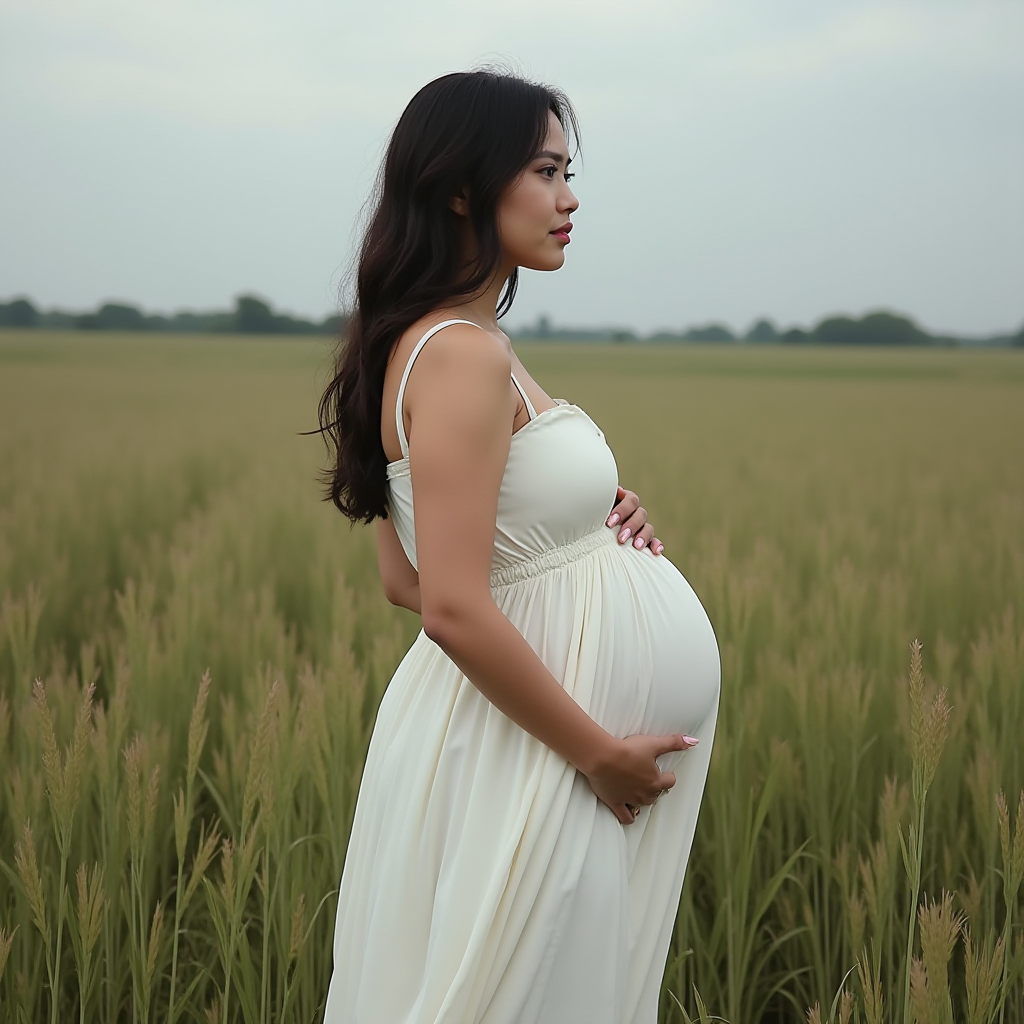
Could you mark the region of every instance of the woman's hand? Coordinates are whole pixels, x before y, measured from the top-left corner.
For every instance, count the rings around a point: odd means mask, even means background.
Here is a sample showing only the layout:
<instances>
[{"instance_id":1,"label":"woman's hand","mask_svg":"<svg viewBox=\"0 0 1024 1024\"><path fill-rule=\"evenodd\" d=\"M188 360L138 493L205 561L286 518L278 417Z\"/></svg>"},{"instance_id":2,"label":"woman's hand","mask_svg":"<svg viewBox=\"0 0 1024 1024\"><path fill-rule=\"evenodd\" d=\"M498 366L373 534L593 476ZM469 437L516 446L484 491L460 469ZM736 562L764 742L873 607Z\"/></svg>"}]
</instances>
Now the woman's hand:
<instances>
[{"instance_id":1,"label":"woman's hand","mask_svg":"<svg viewBox=\"0 0 1024 1024\"><path fill-rule=\"evenodd\" d=\"M640 504L637 494L618 485L616 501L605 524L613 528L618 527L618 541L623 544L631 540L635 548L642 550L645 546L649 546L653 554L660 555L665 547L658 538L654 537L653 528L647 521L647 512Z\"/></svg>"},{"instance_id":2,"label":"woman's hand","mask_svg":"<svg viewBox=\"0 0 1024 1024\"><path fill-rule=\"evenodd\" d=\"M689 749L697 744L697 738L682 735L654 736L637 734L617 741L609 756L587 776L591 787L600 800L608 806L623 825L632 824L640 806L653 804L662 793L672 788L677 780L674 773L660 771L655 758L667 753Z\"/></svg>"}]
</instances>

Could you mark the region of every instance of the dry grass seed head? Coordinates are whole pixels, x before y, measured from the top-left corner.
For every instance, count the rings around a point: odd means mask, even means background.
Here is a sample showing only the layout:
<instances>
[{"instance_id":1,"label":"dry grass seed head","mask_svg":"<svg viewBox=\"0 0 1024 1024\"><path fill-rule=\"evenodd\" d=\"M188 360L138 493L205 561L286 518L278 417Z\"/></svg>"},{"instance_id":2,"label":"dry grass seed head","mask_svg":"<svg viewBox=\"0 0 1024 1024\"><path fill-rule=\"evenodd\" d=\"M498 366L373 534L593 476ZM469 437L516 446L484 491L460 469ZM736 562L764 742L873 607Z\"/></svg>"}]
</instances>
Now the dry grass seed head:
<instances>
[{"instance_id":1,"label":"dry grass seed head","mask_svg":"<svg viewBox=\"0 0 1024 1024\"><path fill-rule=\"evenodd\" d=\"M207 668L202 677L189 725L187 749L187 777L190 784L194 780L202 751L208 733L209 723L206 717L206 709L211 683L210 670Z\"/></svg>"},{"instance_id":2,"label":"dry grass seed head","mask_svg":"<svg viewBox=\"0 0 1024 1024\"><path fill-rule=\"evenodd\" d=\"M1007 904L1014 903L1024 878L1024 790L1020 795L1016 810L1012 843L1010 838L1009 815L1006 800L1001 790L997 798L1000 840L1003 864L1005 897Z\"/></svg>"},{"instance_id":3,"label":"dry grass seed head","mask_svg":"<svg viewBox=\"0 0 1024 1024\"><path fill-rule=\"evenodd\" d=\"M924 966L920 957L914 957L910 969L911 997L911 1008L914 1020L918 1024L939 1024L931 1019L931 1015L928 994L928 985Z\"/></svg>"},{"instance_id":4,"label":"dry grass seed head","mask_svg":"<svg viewBox=\"0 0 1024 1024\"><path fill-rule=\"evenodd\" d=\"M850 900L848 909L849 917L849 929L852 949L862 948L865 939L867 912L866 904L860 893L855 893Z\"/></svg>"},{"instance_id":5,"label":"dry grass seed head","mask_svg":"<svg viewBox=\"0 0 1024 1024\"><path fill-rule=\"evenodd\" d=\"M844 895L849 896L851 892L851 873L852 851L849 841L844 839L838 843L836 851L832 859L832 864L835 876L839 884L840 890Z\"/></svg>"},{"instance_id":6,"label":"dry grass seed head","mask_svg":"<svg viewBox=\"0 0 1024 1024\"><path fill-rule=\"evenodd\" d=\"M1004 963L1004 937L1000 936L992 948L988 948L991 944L987 942L982 947L976 947L969 928L964 929L964 971L967 1006L967 1024L988 1024L994 1011L999 992L999 983Z\"/></svg>"},{"instance_id":7,"label":"dry grass seed head","mask_svg":"<svg viewBox=\"0 0 1024 1024\"><path fill-rule=\"evenodd\" d=\"M85 956L89 958L98 940L107 903L104 891L102 866L96 863L89 872L83 862L76 871L77 893L78 927Z\"/></svg>"},{"instance_id":8,"label":"dry grass seed head","mask_svg":"<svg viewBox=\"0 0 1024 1024\"><path fill-rule=\"evenodd\" d=\"M957 892L957 898L963 910L966 920L973 921L979 918L984 892L984 884L977 879L972 869L968 869L965 887Z\"/></svg>"},{"instance_id":9,"label":"dry grass seed head","mask_svg":"<svg viewBox=\"0 0 1024 1024\"><path fill-rule=\"evenodd\" d=\"M137 734L124 751L125 767L127 782L127 823L130 843L134 851L138 849L141 837L141 768L143 741L141 736Z\"/></svg>"},{"instance_id":10,"label":"dry grass seed head","mask_svg":"<svg viewBox=\"0 0 1024 1024\"><path fill-rule=\"evenodd\" d=\"M2 981L6 966L17 928L16 927L9 933L0 925L0 981Z\"/></svg>"},{"instance_id":11,"label":"dry grass seed head","mask_svg":"<svg viewBox=\"0 0 1024 1024\"><path fill-rule=\"evenodd\" d=\"M288 953L288 965L294 963L297 958L301 948L303 935L305 928L305 893L299 895L291 920Z\"/></svg>"},{"instance_id":12,"label":"dry grass seed head","mask_svg":"<svg viewBox=\"0 0 1024 1024\"><path fill-rule=\"evenodd\" d=\"M156 967L157 956L159 951L163 920L163 907L161 902L157 901L152 919L147 954L145 981L147 989L151 989Z\"/></svg>"},{"instance_id":13,"label":"dry grass seed head","mask_svg":"<svg viewBox=\"0 0 1024 1024\"><path fill-rule=\"evenodd\" d=\"M234 844L230 838L224 838L221 848L221 862L222 872L221 895L225 905L230 906L234 900L235 880L235 849Z\"/></svg>"},{"instance_id":14,"label":"dry grass seed head","mask_svg":"<svg viewBox=\"0 0 1024 1024\"><path fill-rule=\"evenodd\" d=\"M240 829L240 838L244 841L252 823L253 813L257 799L264 787L267 773L269 768L270 748L272 739L271 728L275 706L280 684L275 680L269 691L259 718L251 749L249 765L244 792L241 824Z\"/></svg>"},{"instance_id":15,"label":"dry grass seed head","mask_svg":"<svg viewBox=\"0 0 1024 1024\"><path fill-rule=\"evenodd\" d=\"M41 679L36 678L32 692L33 700L36 710L42 754L44 776L55 818L63 820L63 776L61 758L52 719L47 702L45 687Z\"/></svg>"},{"instance_id":16,"label":"dry grass seed head","mask_svg":"<svg viewBox=\"0 0 1024 1024\"><path fill-rule=\"evenodd\" d=\"M26 820L21 838L15 845L15 864L17 873L25 892L35 925L42 936L45 944L49 945L50 935L42 884L39 871L31 825Z\"/></svg>"},{"instance_id":17,"label":"dry grass seed head","mask_svg":"<svg viewBox=\"0 0 1024 1024\"><path fill-rule=\"evenodd\" d=\"M911 643L911 661L909 677L909 686L911 733L911 745L912 757L915 764L923 763L924 753L924 730L925 710L922 659L922 643L916 639Z\"/></svg>"},{"instance_id":18,"label":"dry grass seed head","mask_svg":"<svg viewBox=\"0 0 1024 1024\"><path fill-rule=\"evenodd\" d=\"M80 791L80 783L85 771L86 758L89 750L92 727L92 708L95 691L95 683L91 682L85 687L77 716L71 744L65 761L64 772L65 799L67 800L69 821L77 805Z\"/></svg>"},{"instance_id":19,"label":"dry grass seed head","mask_svg":"<svg viewBox=\"0 0 1024 1024\"><path fill-rule=\"evenodd\" d=\"M213 858L220 840L219 829L216 822L207 835L205 822L200 828L199 843L193 861L192 869L183 899L182 910L188 905L206 873Z\"/></svg>"},{"instance_id":20,"label":"dry grass seed head","mask_svg":"<svg viewBox=\"0 0 1024 1024\"><path fill-rule=\"evenodd\" d=\"M844 989L841 997L839 1011L839 1024L850 1024L853 1011L854 1002L852 993Z\"/></svg>"},{"instance_id":21,"label":"dry grass seed head","mask_svg":"<svg viewBox=\"0 0 1024 1024\"><path fill-rule=\"evenodd\" d=\"M220 993L217 993L209 1005L205 1009L205 1016L208 1024L221 1024L221 1015L220 1011L221 999Z\"/></svg>"},{"instance_id":22,"label":"dry grass seed head","mask_svg":"<svg viewBox=\"0 0 1024 1024\"><path fill-rule=\"evenodd\" d=\"M908 802L908 794L906 786L893 776L887 776L884 783L882 795L879 802L879 820L882 842L889 846L889 839L897 833L901 823L906 817Z\"/></svg>"},{"instance_id":23,"label":"dry grass seed head","mask_svg":"<svg viewBox=\"0 0 1024 1024\"><path fill-rule=\"evenodd\" d=\"M948 976L948 962L964 925L963 915L954 909L952 893L943 892L940 900L922 904L918 913L923 961L928 983L928 996L932 1020L938 1024L945 1021L951 1022Z\"/></svg>"},{"instance_id":24,"label":"dry grass seed head","mask_svg":"<svg viewBox=\"0 0 1024 1024\"><path fill-rule=\"evenodd\" d=\"M79 798L80 782L84 769L91 731L92 707L95 683L85 687L77 715L70 745L62 757L58 745L44 685L40 679L36 679L33 688L33 696L40 733L44 774L60 843L64 845L68 841L74 814Z\"/></svg>"},{"instance_id":25,"label":"dry grass seed head","mask_svg":"<svg viewBox=\"0 0 1024 1024\"><path fill-rule=\"evenodd\" d=\"M1012 854L1008 804L1004 793L1001 789L996 796L997 819L1001 854L1005 872L1009 870Z\"/></svg>"},{"instance_id":26,"label":"dry grass seed head","mask_svg":"<svg viewBox=\"0 0 1024 1024\"><path fill-rule=\"evenodd\" d=\"M887 861L887 852L883 847L881 857L878 852L881 841L874 845L870 854L859 858L858 871L863 891L865 895L870 912L872 924L877 933L883 911L885 883L884 870L879 871L879 861L883 867Z\"/></svg>"},{"instance_id":27,"label":"dry grass seed head","mask_svg":"<svg viewBox=\"0 0 1024 1024\"><path fill-rule=\"evenodd\" d=\"M944 890L939 900L923 903L919 908L918 915L921 932L922 951L926 968L930 971L933 965L946 965L964 926L964 917L959 911L955 911L953 905L953 895Z\"/></svg>"},{"instance_id":28,"label":"dry grass seed head","mask_svg":"<svg viewBox=\"0 0 1024 1024\"><path fill-rule=\"evenodd\" d=\"M812 1007L808 1008L806 1012L807 1024L822 1024L821 1018L820 1005L816 1002Z\"/></svg>"},{"instance_id":29,"label":"dry grass seed head","mask_svg":"<svg viewBox=\"0 0 1024 1024\"><path fill-rule=\"evenodd\" d=\"M183 787L179 787L178 792L172 797L176 856L179 862L183 861L187 844L189 825L186 806L186 796Z\"/></svg>"},{"instance_id":30,"label":"dry grass seed head","mask_svg":"<svg viewBox=\"0 0 1024 1024\"><path fill-rule=\"evenodd\" d=\"M147 843L152 835L159 795L159 777L160 767L157 763L153 768L148 783L143 816L143 843Z\"/></svg>"},{"instance_id":31,"label":"dry grass seed head","mask_svg":"<svg viewBox=\"0 0 1024 1024\"><path fill-rule=\"evenodd\" d=\"M863 948L858 964L858 975L861 986L866 1024L882 1024L884 1012L884 999L882 993L880 977L874 973L872 966L872 960L867 948Z\"/></svg>"},{"instance_id":32,"label":"dry grass seed head","mask_svg":"<svg viewBox=\"0 0 1024 1024\"><path fill-rule=\"evenodd\" d=\"M924 724L923 747L924 752L923 769L925 789L929 788L933 782L946 740L951 709L947 701L946 690L942 689L936 695L926 711Z\"/></svg>"}]
</instances>

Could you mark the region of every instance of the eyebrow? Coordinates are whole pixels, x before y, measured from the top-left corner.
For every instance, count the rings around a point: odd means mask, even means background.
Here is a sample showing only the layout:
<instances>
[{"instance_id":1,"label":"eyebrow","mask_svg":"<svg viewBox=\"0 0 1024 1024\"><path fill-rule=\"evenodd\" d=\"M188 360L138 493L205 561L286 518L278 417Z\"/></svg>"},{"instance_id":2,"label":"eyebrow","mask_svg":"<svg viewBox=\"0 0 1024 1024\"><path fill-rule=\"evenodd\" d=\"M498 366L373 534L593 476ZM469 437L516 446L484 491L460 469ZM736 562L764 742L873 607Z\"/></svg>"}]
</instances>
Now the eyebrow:
<instances>
[{"instance_id":1,"label":"eyebrow","mask_svg":"<svg viewBox=\"0 0 1024 1024\"><path fill-rule=\"evenodd\" d=\"M567 167L572 161L571 157L567 159L561 154L557 152L548 150L544 150L536 154L535 160L536 159L546 158L560 164L564 161Z\"/></svg>"}]
</instances>

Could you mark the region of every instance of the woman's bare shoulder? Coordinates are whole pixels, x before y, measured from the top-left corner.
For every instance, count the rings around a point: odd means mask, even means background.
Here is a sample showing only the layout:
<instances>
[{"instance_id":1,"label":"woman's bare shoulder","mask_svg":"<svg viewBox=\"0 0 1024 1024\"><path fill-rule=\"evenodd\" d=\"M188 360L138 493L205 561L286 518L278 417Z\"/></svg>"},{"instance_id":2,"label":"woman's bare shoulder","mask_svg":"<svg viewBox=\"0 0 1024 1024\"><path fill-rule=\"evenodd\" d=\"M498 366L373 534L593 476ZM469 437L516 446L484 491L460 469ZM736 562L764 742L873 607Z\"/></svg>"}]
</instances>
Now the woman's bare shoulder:
<instances>
[{"instance_id":1,"label":"woman's bare shoulder","mask_svg":"<svg viewBox=\"0 0 1024 1024\"><path fill-rule=\"evenodd\" d=\"M461 320L447 326L433 334L416 359L432 364L460 363L470 373L510 372L512 362L512 349L504 335L498 336L473 323L463 321L452 313L439 310L423 316L408 327L397 340L390 361L404 367L419 342L435 327L450 320Z\"/></svg>"}]
</instances>

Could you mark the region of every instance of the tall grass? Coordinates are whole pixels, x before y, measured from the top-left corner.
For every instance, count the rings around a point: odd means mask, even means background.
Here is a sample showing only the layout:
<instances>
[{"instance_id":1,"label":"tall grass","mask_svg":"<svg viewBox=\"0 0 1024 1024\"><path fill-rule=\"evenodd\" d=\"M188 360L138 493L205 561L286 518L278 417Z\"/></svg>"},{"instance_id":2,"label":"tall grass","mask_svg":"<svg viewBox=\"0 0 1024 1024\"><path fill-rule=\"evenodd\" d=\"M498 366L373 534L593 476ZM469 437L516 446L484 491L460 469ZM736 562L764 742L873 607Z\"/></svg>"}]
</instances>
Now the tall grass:
<instances>
[{"instance_id":1,"label":"tall grass","mask_svg":"<svg viewBox=\"0 0 1024 1024\"><path fill-rule=\"evenodd\" d=\"M1024 802L1024 473L1024 363L1012 353L611 349L566 346L522 350L527 364L551 393L579 402L602 425L619 459L621 481L641 494L661 538L708 608L723 652L723 703L712 767L666 972L661 1024L691 1020L1024 1023ZM370 531L351 529L315 499L318 442L295 433L311 425L325 351L306 341L80 338L3 332L0 345L0 1019L15 1021L312 1021L321 1013L330 966L334 902L365 749L379 696L419 624L382 599Z\"/></svg>"}]
</instances>

